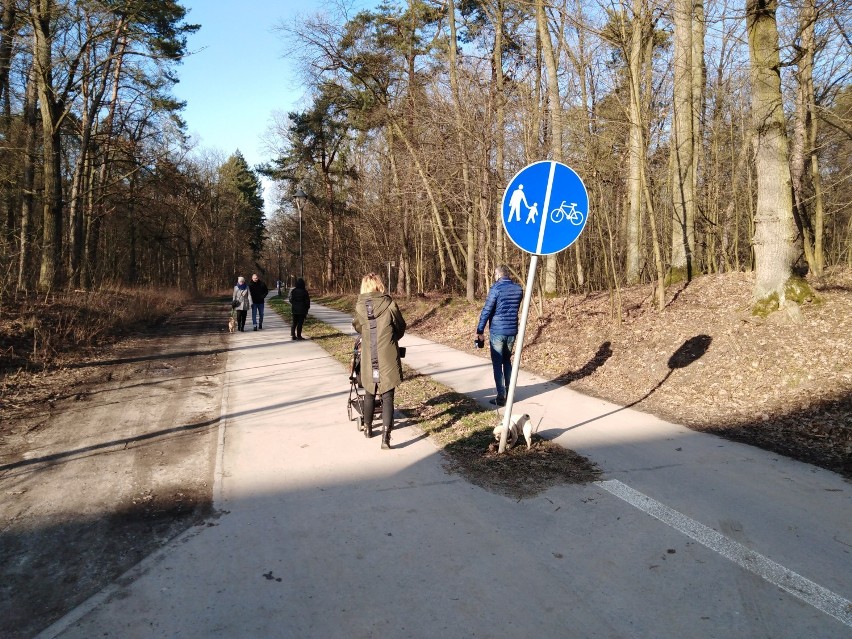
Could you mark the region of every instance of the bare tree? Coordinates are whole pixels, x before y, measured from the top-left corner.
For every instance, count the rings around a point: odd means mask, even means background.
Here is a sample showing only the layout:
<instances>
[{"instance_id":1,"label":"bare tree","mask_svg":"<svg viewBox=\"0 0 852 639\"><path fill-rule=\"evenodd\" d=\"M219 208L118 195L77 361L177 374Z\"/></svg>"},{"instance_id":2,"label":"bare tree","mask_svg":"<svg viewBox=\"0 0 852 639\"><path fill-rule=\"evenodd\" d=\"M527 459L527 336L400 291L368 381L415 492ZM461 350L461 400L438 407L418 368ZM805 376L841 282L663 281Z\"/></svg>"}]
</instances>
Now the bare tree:
<instances>
[{"instance_id":1,"label":"bare tree","mask_svg":"<svg viewBox=\"0 0 852 639\"><path fill-rule=\"evenodd\" d=\"M755 302L763 302L774 296L775 304L784 294L786 285L792 274L792 265L795 258L794 240L796 235L792 207L792 186L788 158L788 144L782 102L780 70L779 40L776 20L777 0L747 0L746 18L751 65L752 123L755 132L754 139L757 186L757 197L754 221L754 246L756 262Z\"/></svg>"},{"instance_id":2,"label":"bare tree","mask_svg":"<svg viewBox=\"0 0 852 639\"><path fill-rule=\"evenodd\" d=\"M550 151L551 159L558 162L563 162L563 129L562 104L559 87L556 55L554 53L548 21L543 0L536 0L536 18L538 34L541 44L547 75L548 110L551 146ZM544 289L546 294L555 294L557 289L556 282L556 275L557 259L555 255L550 255L545 258ZM543 215L548 214L544 210Z\"/></svg>"},{"instance_id":3,"label":"bare tree","mask_svg":"<svg viewBox=\"0 0 852 639\"><path fill-rule=\"evenodd\" d=\"M669 281L690 280L694 275L695 247L696 167L696 124L698 120L694 115L696 110L693 54L696 48L693 43L695 16L694 0L674 0L674 45L673 68L674 73L671 148L671 188L673 209L671 255Z\"/></svg>"}]
</instances>

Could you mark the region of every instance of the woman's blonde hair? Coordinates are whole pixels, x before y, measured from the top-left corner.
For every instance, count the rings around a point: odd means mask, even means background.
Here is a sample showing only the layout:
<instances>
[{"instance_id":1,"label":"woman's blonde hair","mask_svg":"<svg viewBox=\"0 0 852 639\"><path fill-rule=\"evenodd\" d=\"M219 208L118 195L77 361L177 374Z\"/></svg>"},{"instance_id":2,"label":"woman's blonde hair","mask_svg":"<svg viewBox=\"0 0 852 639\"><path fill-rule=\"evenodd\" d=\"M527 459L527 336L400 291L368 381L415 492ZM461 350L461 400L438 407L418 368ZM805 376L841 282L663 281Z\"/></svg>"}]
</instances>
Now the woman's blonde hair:
<instances>
[{"instance_id":1,"label":"woman's blonde hair","mask_svg":"<svg viewBox=\"0 0 852 639\"><path fill-rule=\"evenodd\" d=\"M372 293L374 292L385 293L385 287L380 276L375 273L369 273L362 278L360 293Z\"/></svg>"}]
</instances>

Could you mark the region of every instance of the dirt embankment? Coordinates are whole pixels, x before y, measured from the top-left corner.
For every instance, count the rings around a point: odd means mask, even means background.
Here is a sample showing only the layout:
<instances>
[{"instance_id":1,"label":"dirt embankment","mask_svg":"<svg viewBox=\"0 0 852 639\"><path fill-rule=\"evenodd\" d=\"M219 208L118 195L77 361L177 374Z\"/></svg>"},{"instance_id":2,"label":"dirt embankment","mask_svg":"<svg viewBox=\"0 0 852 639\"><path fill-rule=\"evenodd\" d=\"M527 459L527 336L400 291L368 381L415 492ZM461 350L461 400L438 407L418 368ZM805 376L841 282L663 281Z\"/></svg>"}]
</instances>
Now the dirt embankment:
<instances>
[{"instance_id":1,"label":"dirt embankment","mask_svg":"<svg viewBox=\"0 0 852 639\"><path fill-rule=\"evenodd\" d=\"M212 483L226 357L225 304L218 300L187 305L165 322L57 370L6 378L6 401L0 409L0 611L0 637L31 637L172 538L211 513Z\"/></svg>"},{"instance_id":2,"label":"dirt embankment","mask_svg":"<svg viewBox=\"0 0 852 639\"><path fill-rule=\"evenodd\" d=\"M618 295L605 292L532 302L522 364L524 368L587 394L652 413L698 430L711 432L826 468L852 478L852 273L840 270L813 284L819 296L818 301L776 312L763 320L749 313L754 274L740 273L699 277L688 285L668 289L666 307L662 312L656 310L650 286L623 289ZM412 333L487 357L489 352L472 350L472 340L481 307L456 298L430 297L399 300ZM619 302L622 308L622 321L616 321Z\"/></svg>"}]
</instances>

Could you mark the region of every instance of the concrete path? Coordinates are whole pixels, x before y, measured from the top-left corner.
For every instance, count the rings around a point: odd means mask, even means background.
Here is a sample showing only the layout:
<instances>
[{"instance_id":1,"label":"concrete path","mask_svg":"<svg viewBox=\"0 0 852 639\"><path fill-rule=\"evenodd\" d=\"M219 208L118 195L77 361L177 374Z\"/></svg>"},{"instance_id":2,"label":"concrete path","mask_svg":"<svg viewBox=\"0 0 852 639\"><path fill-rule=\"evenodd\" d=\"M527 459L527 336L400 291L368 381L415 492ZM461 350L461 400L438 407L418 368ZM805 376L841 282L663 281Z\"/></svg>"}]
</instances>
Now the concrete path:
<instances>
[{"instance_id":1,"label":"concrete path","mask_svg":"<svg viewBox=\"0 0 852 639\"><path fill-rule=\"evenodd\" d=\"M417 429L404 425L393 433L394 450L380 451L378 436L368 441L347 418L348 373L315 343L290 341L288 327L270 311L263 331L232 334L223 412L222 447L216 490L218 517L184 535L39 636L44 637L291 637L295 638L408 637L600 637L709 638L713 637L852 638L852 486L835 474L586 397L521 372L515 412L528 412L544 435L593 459L605 472L603 481L590 485L557 487L522 502L491 494L444 470L440 453ZM408 335L406 364L486 404L493 394L489 361ZM350 332L348 316L314 306L311 314Z\"/></svg>"}]
</instances>

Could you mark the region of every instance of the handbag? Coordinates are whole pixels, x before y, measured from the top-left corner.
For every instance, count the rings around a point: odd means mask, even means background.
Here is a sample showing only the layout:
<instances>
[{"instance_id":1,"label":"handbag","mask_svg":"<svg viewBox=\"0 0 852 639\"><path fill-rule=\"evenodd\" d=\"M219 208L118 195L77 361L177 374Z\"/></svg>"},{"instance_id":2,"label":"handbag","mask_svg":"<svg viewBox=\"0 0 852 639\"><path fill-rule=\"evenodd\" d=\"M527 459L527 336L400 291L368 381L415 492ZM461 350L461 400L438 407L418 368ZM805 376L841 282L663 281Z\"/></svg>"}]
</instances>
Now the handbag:
<instances>
[{"instance_id":1,"label":"handbag","mask_svg":"<svg viewBox=\"0 0 852 639\"><path fill-rule=\"evenodd\" d=\"M231 303L231 307L235 309L240 305L240 302L236 300L233 300Z\"/></svg>"}]
</instances>

